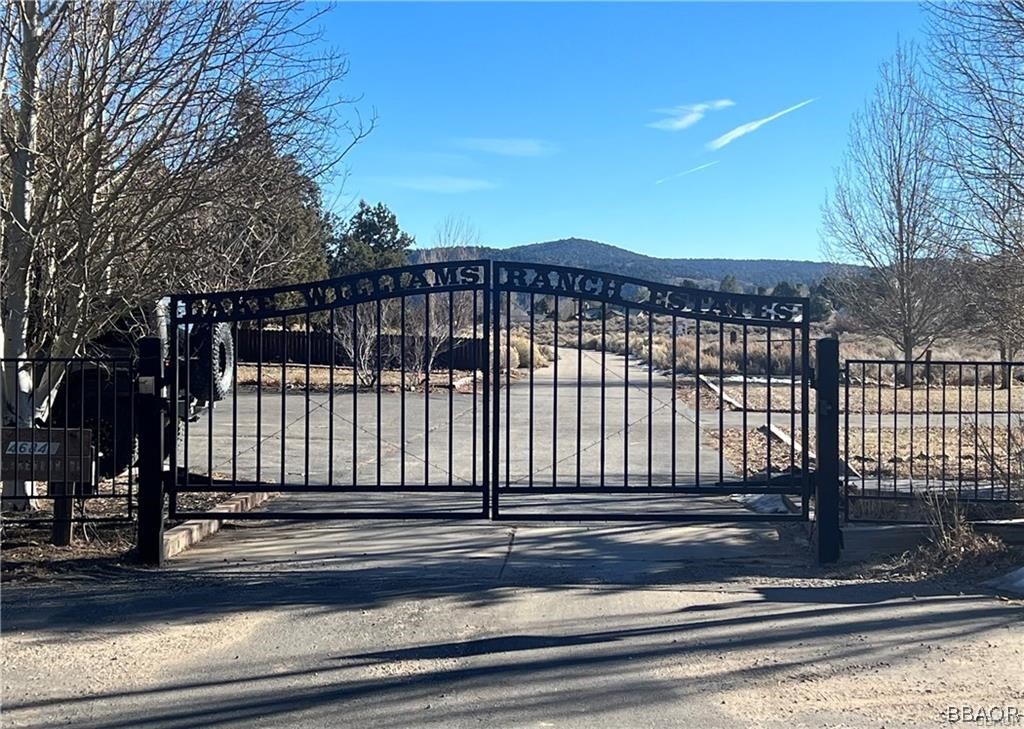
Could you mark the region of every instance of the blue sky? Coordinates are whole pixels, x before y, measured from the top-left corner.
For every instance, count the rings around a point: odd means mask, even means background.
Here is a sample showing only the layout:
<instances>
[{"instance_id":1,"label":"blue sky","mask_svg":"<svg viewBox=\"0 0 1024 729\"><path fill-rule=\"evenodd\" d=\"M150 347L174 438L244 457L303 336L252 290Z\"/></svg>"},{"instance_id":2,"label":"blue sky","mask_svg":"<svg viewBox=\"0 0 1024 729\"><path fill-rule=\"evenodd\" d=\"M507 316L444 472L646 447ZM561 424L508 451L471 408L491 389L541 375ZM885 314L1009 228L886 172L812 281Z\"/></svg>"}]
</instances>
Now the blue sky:
<instances>
[{"instance_id":1,"label":"blue sky","mask_svg":"<svg viewBox=\"0 0 1024 729\"><path fill-rule=\"evenodd\" d=\"M349 55L350 73L342 88L348 96L360 95L359 110L378 114L378 128L346 158L349 173L342 189L333 183L326 198L341 212L354 200L383 201L398 215L400 224L426 246L444 215L466 216L480 230L484 244L502 247L574 236L595 239L658 257L820 258L820 209L846 144L850 118L874 89L878 66L902 40L920 39L924 13L913 3L750 4L341 3L322 20L326 41Z\"/></svg>"}]
</instances>

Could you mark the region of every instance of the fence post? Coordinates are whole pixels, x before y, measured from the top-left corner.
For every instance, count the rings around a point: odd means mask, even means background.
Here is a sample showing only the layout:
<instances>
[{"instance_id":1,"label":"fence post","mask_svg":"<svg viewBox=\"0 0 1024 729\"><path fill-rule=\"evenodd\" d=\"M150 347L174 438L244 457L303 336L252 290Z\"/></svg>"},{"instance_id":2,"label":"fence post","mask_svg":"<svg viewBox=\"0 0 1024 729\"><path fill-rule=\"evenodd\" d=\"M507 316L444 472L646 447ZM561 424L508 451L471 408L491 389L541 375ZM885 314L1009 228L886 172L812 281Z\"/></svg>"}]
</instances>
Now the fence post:
<instances>
[{"instance_id":1,"label":"fence post","mask_svg":"<svg viewBox=\"0 0 1024 729\"><path fill-rule=\"evenodd\" d=\"M139 442L138 515L137 544L139 557L144 564L160 566L163 560L164 463L164 452L165 412L163 400L163 370L162 343L158 337L147 337L140 340L136 400L137 425Z\"/></svg>"},{"instance_id":2,"label":"fence post","mask_svg":"<svg viewBox=\"0 0 1024 729\"><path fill-rule=\"evenodd\" d=\"M840 502L839 399L840 370L839 363L839 343L837 339L823 338L816 341L816 442L817 468L815 476L816 496L815 506L818 561L821 565L838 561L842 544L839 516Z\"/></svg>"}]
</instances>

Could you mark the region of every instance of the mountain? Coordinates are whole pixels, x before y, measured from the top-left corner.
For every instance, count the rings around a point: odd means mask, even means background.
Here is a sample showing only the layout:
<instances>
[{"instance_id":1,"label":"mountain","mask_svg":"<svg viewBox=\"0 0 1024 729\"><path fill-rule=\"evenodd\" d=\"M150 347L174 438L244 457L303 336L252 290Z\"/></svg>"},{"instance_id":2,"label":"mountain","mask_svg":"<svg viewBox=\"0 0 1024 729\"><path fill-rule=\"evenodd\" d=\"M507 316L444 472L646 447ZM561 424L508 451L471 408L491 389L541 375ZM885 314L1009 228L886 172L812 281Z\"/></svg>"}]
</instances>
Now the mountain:
<instances>
[{"instance_id":1,"label":"mountain","mask_svg":"<svg viewBox=\"0 0 1024 729\"><path fill-rule=\"evenodd\" d=\"M761 286L770 287L783 280L796 284L814 284L834 269L831 263L781 259L658 258L637 253L612 245L586 239L570 238L502 249L483 247L462 248L458 252L458 258L477 258L580 267L621 274L664 283L678 284L684 279L690 279L705 287L716 287L723 277L731 275L750 288ZM431 249L415 249L410 252L410 262L415 263L425 258Z\"/></svg>"}]
</instances>

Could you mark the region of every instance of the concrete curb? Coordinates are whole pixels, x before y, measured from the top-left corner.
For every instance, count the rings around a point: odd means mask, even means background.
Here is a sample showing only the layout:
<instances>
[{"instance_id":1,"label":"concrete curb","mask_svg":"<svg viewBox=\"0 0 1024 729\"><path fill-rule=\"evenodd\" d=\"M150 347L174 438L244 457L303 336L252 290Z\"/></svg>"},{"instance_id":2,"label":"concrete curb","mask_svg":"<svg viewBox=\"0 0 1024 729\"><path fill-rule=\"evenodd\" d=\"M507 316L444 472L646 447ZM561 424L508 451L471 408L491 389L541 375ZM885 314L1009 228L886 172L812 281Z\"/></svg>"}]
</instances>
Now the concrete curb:
<instances>
[{"instance_id":1,"label":"concrete curb","mask_svg":"<svg viewBox=\"0 0 1024 729\"><path fill-rule=\"evenodd\" d=\"M163 558L168 559L177 555L219 531L223 523L224 519L204 519L200 520L191 520L166 530L163 535ZM255 492L235 495L209 510L226 514L248 512L270 499L275 494L271 492Z\"/></svg>"}]
</instances>

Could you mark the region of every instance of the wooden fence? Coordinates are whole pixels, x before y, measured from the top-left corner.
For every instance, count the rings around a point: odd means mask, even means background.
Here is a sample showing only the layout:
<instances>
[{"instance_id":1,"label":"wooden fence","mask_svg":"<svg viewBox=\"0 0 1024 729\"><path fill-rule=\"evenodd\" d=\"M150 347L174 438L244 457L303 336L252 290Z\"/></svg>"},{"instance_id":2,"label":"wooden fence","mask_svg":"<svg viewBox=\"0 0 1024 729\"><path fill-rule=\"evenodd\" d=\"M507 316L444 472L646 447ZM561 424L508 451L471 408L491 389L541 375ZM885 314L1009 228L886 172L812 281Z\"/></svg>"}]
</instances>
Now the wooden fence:
<instances>
[{"instance_id":1,"label":"wooden fence","mask_svg":"<svg viewBox=\"0 0 1024 729\"><path fill-rule=\"evenodd\" d=\"M236 356L239 362L285 362L306 363L308 350L309 363L315 365L328 365L351 366L351 359L341 344L333 340L329 331L267 330L238 328L236 343ZM449 361L454 369L469 370L482 369L484 354L482 338L456 338L449 347L447 342L441 345L434 361L434 368L448 369ZM402 336L397 334L381 334L383 352L400 352ZM423 346L421 339L406 338L406 351L411 351L414 346ZM389 362L384 366L397 366L397 362Z\"/></svg>"}]
</instances>

